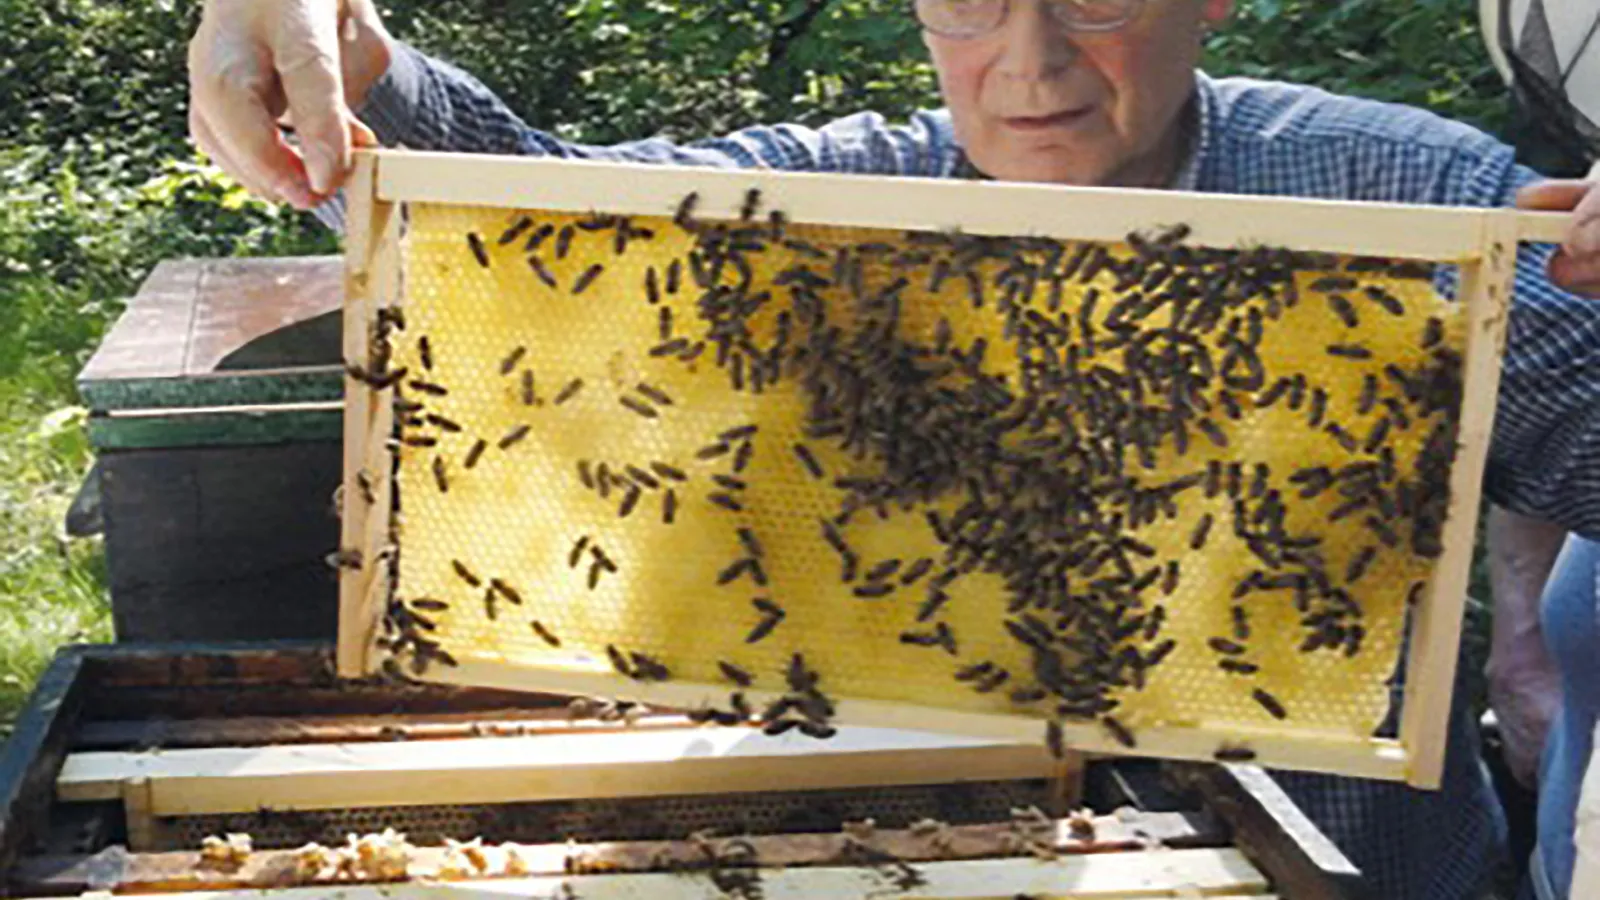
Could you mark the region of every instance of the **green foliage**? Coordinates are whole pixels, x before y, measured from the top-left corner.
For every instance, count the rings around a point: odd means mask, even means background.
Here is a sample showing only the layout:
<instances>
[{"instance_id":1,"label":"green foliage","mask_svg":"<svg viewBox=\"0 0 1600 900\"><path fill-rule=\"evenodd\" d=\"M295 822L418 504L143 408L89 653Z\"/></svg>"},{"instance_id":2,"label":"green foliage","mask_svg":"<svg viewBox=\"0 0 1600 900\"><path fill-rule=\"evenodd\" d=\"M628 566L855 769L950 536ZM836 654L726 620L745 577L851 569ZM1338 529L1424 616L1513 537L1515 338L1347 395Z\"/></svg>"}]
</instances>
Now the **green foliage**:
<instances>
[{"instance_id":1,"label":"green foliage","mask_svg":"<svg viewBox=\"0 0 1600 900\"><path fill-rule=\"evenodd\" d=\"M381 7L395 35L473 72L534 124L575 139L606 142L665 133L682 139L718 133L759 121L818 121L869 107L893 116L938 102L935 80L906 0L708 0L689 4L652 0L390 0ZM83 177L139 182L161 171L170 160L187 160L186 40L198 20L197 0L0 0L0 97L7 98L0 122L0 147L39 146L73 161ZM1468 0L1241 0L1233 20L1211 39L1208 66L1213 72L1309 82L1335 90L1420 105L1494 129L1503 121L1503 93L1478 38L1474 5Z\"/></svg>"},{"instance_id":2,"label":"green foliage","mask_svg":"<svg viewBox=\"0 0 1600 900\"><path fill-rule=\"evenodd\" d=\"M661 134L682 140L729 131L756 122L821 120L871 107L892 114L937 102L933 76L906 0L737 0L684 4L655 0L532 0L523 4L443 2L387 4L386 22L397 36L474 74L534 124L570 139L606 143Z\"/></svg>"},{"instance_id":3,"label":"green foliage","mask_svg":"<svg viewBox=\"0 0 1600 900\"><path fill-rule=\"evenodd\" d=\"M1214 35L1209 44L1207 71L1312 84L1336 92L1422 107L1500 134L1508 115L1506 91L1485 50L1478 25L1476 4L1467 0L1345 0L1335 3L1312 0L1248 0L1238 3L1234 21Z\"/></svg>"},{"instance_id":4,"label":"green foliage","mask_svg":"<svg viewBox=\"0 0 1600 900\"><path fill-rule=\"evenodd\" d=\"M64 506L89 463L71 380L126 297L160 259L183 256L286 255L335 252L334 238L307 215L262 204L196 157L187 135L186 49L198 19L198 0L0 0L0 472L0 696L1 721L61 640L108 638L102 561L94 543L66 543L58 533ZM574 140L611 142L660 134L686 141L758 122L797 121L813 124L867 108L895 117L939 103L934 75L905 0L380 0L385 20L397 36L478 76L533 124ZM1208 70L1315 83L1333 90L1415 104L1494 129L1503 121L1503 93L1481 47L1470 0L1241 0L1235 19L1209 42Z\"/></svg>"}]
</instances>

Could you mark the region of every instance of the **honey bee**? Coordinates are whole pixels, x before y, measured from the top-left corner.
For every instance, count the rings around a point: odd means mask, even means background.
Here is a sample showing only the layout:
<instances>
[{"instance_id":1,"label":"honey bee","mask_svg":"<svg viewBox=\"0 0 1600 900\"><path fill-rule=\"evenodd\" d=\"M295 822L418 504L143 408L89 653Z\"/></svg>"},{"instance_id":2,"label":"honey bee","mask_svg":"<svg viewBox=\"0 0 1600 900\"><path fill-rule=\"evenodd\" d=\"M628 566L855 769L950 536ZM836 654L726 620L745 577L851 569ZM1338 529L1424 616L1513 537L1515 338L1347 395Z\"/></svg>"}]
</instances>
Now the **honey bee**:
<instances>
[{"instance_id":1,"label":"honey bee","mask_svg":"<svg viewBox=\"0 0 1600 900\"><path fill-rule=\"evenodd\" d=\"M565 385L557 394L552 401L552 405L559 406L569 400L579 392L584 387L584 381L580 378L574 378Z\"/></svg>"},{"instance_id":2,"label":"honey bee","mask_svg":"<svg viewBox=\"0 0 1600 900\"><path fill-rule=\"evenodd\" d=\"M673 221L679 227L685 230L692 230L693 224L692 216L699 199L699 192L690 192L681 199L675 211Z\"/></svg>"},{"instance_id":3,"label":"honey bee","mask_svg":"<svg viewBox=\"0 0 1600 900\"><path fill-rule=\"evenodd\" d=\"M1252 692L1252 698L1276 719L1283 720L1288 717L1287 711L1280 701L1272 694L1261 688L1257 687Z\"/></svg>"},{"instance_id":4,"label":"honey bee","mask_svg":"<svg viewBox=\"0 0 1600 900\"><path fill-rule=\"evenodd\" d=\"M719 661L718 666L724 677L741 687L750 687L753 682L752 676L745 670L731 663L724 661Z\"/></svg>"},{"instance_id":5,"label":"honey bee","mask_svg":"<svg viewBox=\"0 0 1600 900\"><path fill-rule=\"evenodd\" d=\"M1127 748L1131 749L1137 747L1137 742L1133 733L1117 719L1111 716L1101 716L1101 723L1117 742Z\"/></svg>"},{"instance_id":6,"label":"honey bee","mask_svg":"<svg viewBox=\"0 0 1600 900\"><path fill-rule=\"evenodd\" d=\"M1373 355L1371 350L1360 344L1332 344L1327 346L1326 351L1330 356L1360 360L1371 359Z\"/></svg>"},{"instance_id":7,"label":"honey bee","mask_svg":"<svg viewBox=\"0 0 1600 900\"><path fill-rule=\"evenodd\" d=\"M534 219L524 214L502 233L498 240L499 245L504 246L513 242L531 227Z\"/></svg>"},{"instance_id":8,"label":"honey bee","mask_svg":"<svg viewBox=\"0 0 1600 900\"><path fill-rule=\"evenodd\" d=\"M1067 756L1062 724L1054 720L1048 720L1045 727L1045 744L1052 757L1059 760Z\"/></svg>"},{"instance_id":9,"label":"honey bee","mask_svg":"<svg viewBox=\"0 0 1600 900\"><path fill-rule=\"evenodd\" d=\"M463 467L470 470L475 467L487 447L487 441L479 437L470 448L463 461Z\"/></svg>"},{"instance_id":10,"label":"honey bee","mask_svg":"<svg viewBox=\"0 0 1600 900\"><path fill-rule=\"evenodd\" d=\"M486 269L490 267L490 262L487 250L481 237L475 232L469 232L466 237L469 246L479 266Z\"/></svg>"},{"instance_id":11,"label":"honey bee","mask_svg":"<svg viewBox=\"0 0 1600 900\"><path fill-rule=\"evenodd\" d=\"M1255 751L1243 745L1231 744L1223 744L1213 753L1213 758L1219 762L1232 763L1246 763L1255 760L1257 756Z\"/></svg>"},{"instance_id":12,"label":"honey bee","mask_svg":"<svg viewBox=\"0 0 1600 900\"><path fill-rule=\"evenodd\" d=\"M603 265L596 263L588 267L575 281L571 290L571 296L581 295L596 279L603 272Z\"/></svg>"},{"instance_id":13,"label":"honey bee","mask_svg":"<svg viewBox=\"0 0 1600 900\"><path fill-rule=\"evenodd\" d=\"M758 189L752 188L746 192L743 203L740 209L740 219L747 222L752 220L756 214L761 200L761 193Z\"/></svg>"},{"instance_id":14,"label":"honey bee","mask_svg":"<svg viewBox=\"0 0 1600 900\"><path fill-rule=\"evenodd\" d=\"M363 567L363 554L358 548L341 548L330 553L326 558L328 565L332 568L359 570Z\"/></svg>"},{"instance_id":15,"label":"honey bee","mask_svg":"<svg viewBox=\"0 0 1600 900\"><path fill-rule=\"evenodd\" d=\"M480 577L473 572L463 563L460 560L452 559L451 564L453 569L458 576L472 588L477 588L483 585Z\"/></svg>"},{"instance_id":16,"label":"honey bee","mask_svg":"<svg viewBox=\"0 0 1600 900\"><path fill-rule=\"evenodd\" d=\"M659 413L655 408L631 396L625 395L619 398L620 405L640 416L646 418L659 418Z\"/></svg>"},{"instance_id":17,"label":"honey bee","mask_svg":"<svg viewBox=\"0 0 1600 900\"><path fill-rule=\"evenodd\" d=\"M560 640L545 626L538 620L532 620L530 623L532 630L544 641L552 647L557 648L561 646Z\"/></svg>"},{"instance_id":18,"label":"honey bee","mask_svg":"<svg viewBox=\"0 0 1600 900\"><path fill-rule=\"evenodd\" d=\"M529 266L539 280L549 288L555 289L559 284L555 277L538 257L529 255L526 259Z\"/></svg>"},{"instance_id":19,"label":"honey bee","mask_svg":"<svg viewBox=\"0 0 1600 900\"><path fill-rule=\"evenodd\" d=\"M509 375L526 354L527 350L526 346L522 345L518 345L509 352L502 360L499 367L499 371L502 376Z\"/></svg>"},{"instance_id":20,"label":"honey bee","mask_svg":"<svg viewBox=\"0 0 1600 900\"><path fill-rule=\"evenodd\" d=\"M530 254L537 250L539 246L555 232L555 226L550 223L544 223L534 230L523 247L522 252Z\"/></svg>"},{"instance_id":21,"label":"honey bee","mask_svg":"<svg viewBox=\"0 0 1600 900\"><path fill-rule=\"evenodd\" d=\"M658 388L646 382L640 382L635 387L636 391L653 403L663 406L673 405L673 400L670 395Z\"/></svg>"}]
</instances>

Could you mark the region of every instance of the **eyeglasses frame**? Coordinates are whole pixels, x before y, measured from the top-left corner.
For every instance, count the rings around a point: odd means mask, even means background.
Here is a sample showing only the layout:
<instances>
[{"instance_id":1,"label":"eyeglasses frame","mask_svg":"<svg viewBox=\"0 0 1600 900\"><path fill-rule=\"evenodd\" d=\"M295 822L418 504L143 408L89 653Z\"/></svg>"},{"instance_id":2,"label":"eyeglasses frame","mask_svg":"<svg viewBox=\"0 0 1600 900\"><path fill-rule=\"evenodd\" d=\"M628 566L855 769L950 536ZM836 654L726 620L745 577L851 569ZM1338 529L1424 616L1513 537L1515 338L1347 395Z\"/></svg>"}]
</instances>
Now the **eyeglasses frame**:
<instances>
[{"instance_id":1,"label":"eyeglasses frame","mask_svg":"<svg viewBox=\"0 0 1600 900\"><path fill-rule=\"evenodd\" d=\"M988 36L999 30L1008 18L1012 0L989 0L999 4L1000 12L994 23L984 31L969 33L959 33L945 32L929 26L919 12L920 0L911 0L914 15L923 29L938 36L955 40L970 40ZM1062 27L1070 31L1082 33L1110 33L1126 27L1143 13L1148 0L1128 0L1128 14L1120 20L1113 23L1092 25L1076 24L1064 21L1059 13L1052 13L1052 18ZM1038 0L1054 8L1066 5L1064 0Z\"/></svg>"}]
</instances>

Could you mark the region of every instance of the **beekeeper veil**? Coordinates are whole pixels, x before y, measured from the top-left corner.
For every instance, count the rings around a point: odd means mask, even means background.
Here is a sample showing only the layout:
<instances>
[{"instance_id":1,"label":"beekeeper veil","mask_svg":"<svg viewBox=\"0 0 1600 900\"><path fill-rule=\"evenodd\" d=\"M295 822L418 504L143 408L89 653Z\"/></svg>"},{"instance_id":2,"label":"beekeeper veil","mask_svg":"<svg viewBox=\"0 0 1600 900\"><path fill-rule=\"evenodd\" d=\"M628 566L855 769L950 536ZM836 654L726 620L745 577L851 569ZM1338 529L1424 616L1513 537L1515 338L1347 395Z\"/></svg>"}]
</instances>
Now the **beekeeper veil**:
<instances>
[{"instance_id":1,"label":"beekeeper veil","mask_svg":"<svg viewBox=\"0 0 1600 900\"><path fill-rule=\"evenodd\" d=\"M1510 136L1524 161L1551 176L1581 176L1600 155L1600 0L1480 0L1480 17L1484 37L1494 63L1513 90L1515 112Z\"/></svg>"}]
</instances>

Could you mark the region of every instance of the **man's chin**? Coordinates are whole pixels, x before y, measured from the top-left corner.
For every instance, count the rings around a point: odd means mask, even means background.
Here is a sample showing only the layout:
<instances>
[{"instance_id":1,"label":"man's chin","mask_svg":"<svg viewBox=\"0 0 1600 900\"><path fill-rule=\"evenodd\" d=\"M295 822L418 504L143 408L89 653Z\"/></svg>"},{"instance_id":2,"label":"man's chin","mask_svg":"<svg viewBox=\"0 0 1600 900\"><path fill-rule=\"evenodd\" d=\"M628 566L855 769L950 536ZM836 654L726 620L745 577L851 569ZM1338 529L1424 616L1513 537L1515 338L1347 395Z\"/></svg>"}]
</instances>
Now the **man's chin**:
<instances>
[{"instance_id":1,"label":"man's chin","mask_svg":"<svg viewBox=\"0 0 1600 900\"><path fill-rule=\"evenodd\" d=\"M1046 155L1030 153L997 155L992 164L986 166L983 160L974 160L975 165L991 177L1003 181L1032 182L1082 186L1093 186L1103 182L1104 175L1097 166L1089 165L1081 158L1073 158L1064 154Z\"/></svg>"}]
</instances>

